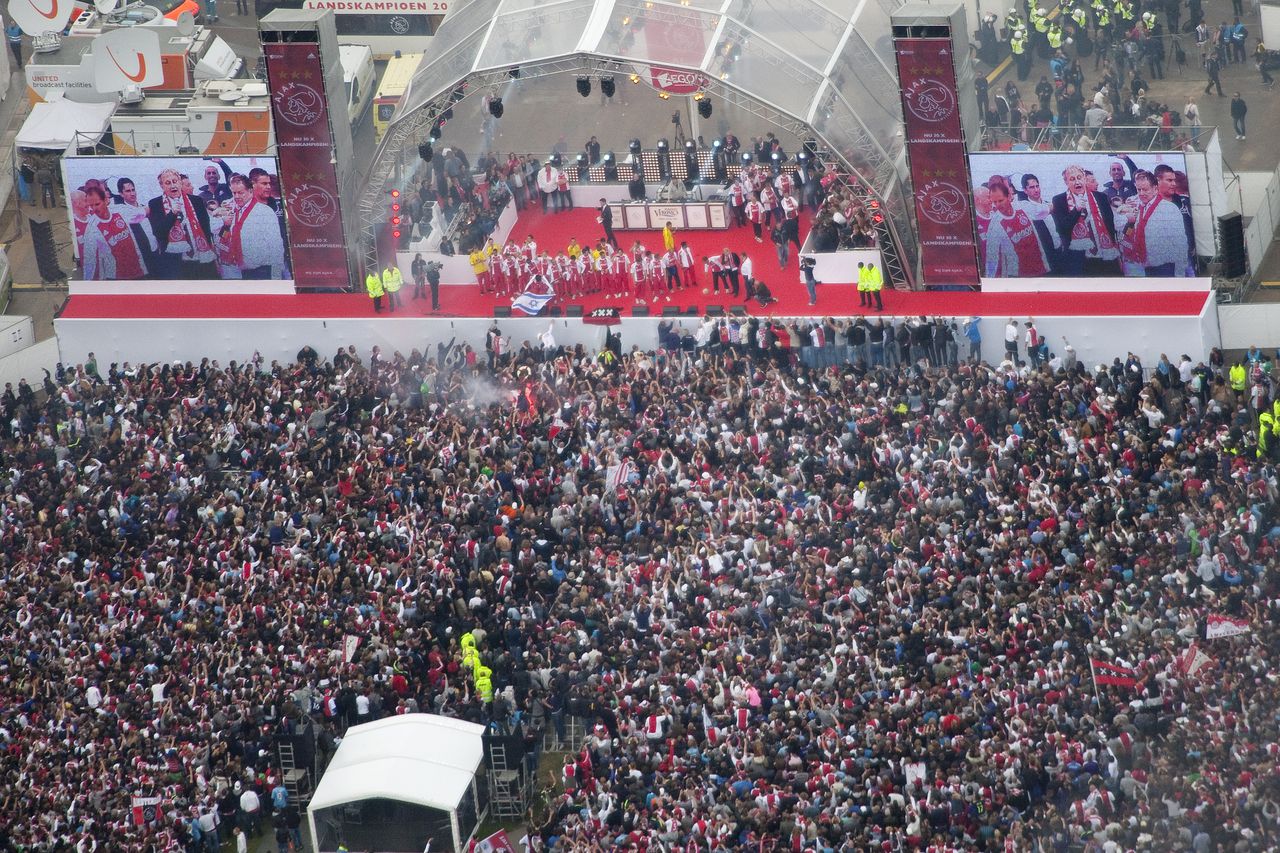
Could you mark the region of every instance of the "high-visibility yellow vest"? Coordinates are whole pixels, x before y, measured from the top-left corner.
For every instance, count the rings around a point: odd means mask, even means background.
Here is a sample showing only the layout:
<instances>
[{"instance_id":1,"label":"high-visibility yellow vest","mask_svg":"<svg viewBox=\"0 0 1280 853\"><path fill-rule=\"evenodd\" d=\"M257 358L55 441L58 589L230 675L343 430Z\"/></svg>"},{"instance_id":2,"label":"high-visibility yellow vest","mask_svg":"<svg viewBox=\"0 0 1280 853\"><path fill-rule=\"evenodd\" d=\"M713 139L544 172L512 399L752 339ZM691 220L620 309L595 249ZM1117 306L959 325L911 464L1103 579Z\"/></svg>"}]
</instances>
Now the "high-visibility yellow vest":
<instances>
[{"instance_id":1,"label":"high-visibility yellow vest","mask_svg":"<svg viewBox=\"0 0 1280 853\"><path fill-rule=\"evenodd\" d=\"M402 276L397 266L392 266L384 269L382 276L382 281L384 289L389 293L394 293L400 291L403 281Z\"/></svg>"},{"instance_id":2,"label":"high-visibility yellow vest","mask_svg":"<svg viewBox=\"0 0 1280 853\"><path fill-rule=\"evenodd\" d=\"M1238 392L1245 390L1247 383L1247 374L1244 366L1240 364L1236 364L1231 367L1229 373L1229 379L1232 389Z\"/></svg>"},{"instance_id":3,"label":"high-visibility yellow vest","mask_svg":"<svg viewBox=\"0 0 1280 853\"><path fill-rule=\"evenodd\" d=\"M366 287L368 294L371 298L376 298L384 295L384 289L381 280L376 273L369 273L366 277Z\"/></svg>"},{"instance_id":4,"label":"high-visibility yellow vest","mask_svg":"<svg viewBox=\"0 0 1280 853\"><path fill-rule=\"evenodd\" d=\"M858 269L857 291L861 292L865 292L869 289L868 285L869 285L866 267L860 265Z\"/></svg>"},{"instance_id":5,"label":"high-visibility yellow vest","mask_svg":"<svg viewBox=\"0 0 1280 853\"><path fill-rule=\"evenodd\" d=\"M869 289L872 292L877 292L882 290L883 286L883 276L880 270L874 267L868 267Z\"/></svg>"},{"instance_id":6,"label":"high-visibility yellow vest","mask_svg":"<svg viewBox=\"0 0 1280 853\"><path fill-rule=\"evenodd\" d=\"M1016 37L1010 40L1010 44L1011 50L1014 55L1022 55L1024 52L1024 39Z\"/></svg>"}]
</instances>

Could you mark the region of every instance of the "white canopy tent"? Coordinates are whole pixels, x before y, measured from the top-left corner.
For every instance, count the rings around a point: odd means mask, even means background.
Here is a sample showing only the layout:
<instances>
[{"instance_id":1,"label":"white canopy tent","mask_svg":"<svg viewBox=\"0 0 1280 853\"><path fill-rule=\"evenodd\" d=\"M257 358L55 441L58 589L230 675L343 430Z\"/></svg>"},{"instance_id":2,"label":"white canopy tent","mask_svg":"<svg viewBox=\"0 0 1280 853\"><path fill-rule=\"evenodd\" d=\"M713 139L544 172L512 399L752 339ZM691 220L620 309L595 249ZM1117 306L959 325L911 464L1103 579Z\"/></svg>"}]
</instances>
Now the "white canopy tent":
<instances>
[{"instance_id":1,"label":"white canopy tent","mask_svg":"<svg viewBox=\"0 0 1280 853\"><path fill-rule=\"evenodd\" d=\"M463 848L479 821L481 812L475 778L483 759L483 726L442 716L423 714L407 714L349 728L308 805L308 818L313 850L322 853L316 820L318 812L370 799L386 799L437 810L449 814L455 851ZM469 793L476 806L475 818L465 830L459 818L459 809Z\"/></svg>"},{"instance_id":2,"label":"white canopy tent","mask_svg":"<svg viewBox=\"0 0 1280 853\"><path fill-rule=\"evenodd\" d=\"M16 144L19 148L54 150L62 153L79 137L98 139L108 130L116 106L115 102L97 103L80 103L62 99L35 104L17 135Z\"/></svg>"}]
</instances>

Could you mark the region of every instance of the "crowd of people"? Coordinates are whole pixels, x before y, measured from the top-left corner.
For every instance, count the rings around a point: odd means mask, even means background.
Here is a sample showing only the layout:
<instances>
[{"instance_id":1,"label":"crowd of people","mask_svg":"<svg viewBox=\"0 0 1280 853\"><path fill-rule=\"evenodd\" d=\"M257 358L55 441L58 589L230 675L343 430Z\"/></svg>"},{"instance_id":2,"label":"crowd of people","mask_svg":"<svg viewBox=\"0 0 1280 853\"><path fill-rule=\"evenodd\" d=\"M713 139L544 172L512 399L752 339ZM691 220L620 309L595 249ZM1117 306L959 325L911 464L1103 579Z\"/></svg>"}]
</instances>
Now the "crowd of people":
<instances>
[{"instance_id":1,"label":"crowd of people","mask_svg":"<svg viewBox=\"0 0 1280 853\"><path fill-rule=\"evenodd\" d=\"M591 734L568 749L550 808L529 827L535 850L1261 850L1275 848L1280 807L1280 686L1276 673L1275 440L1258 439L1275 394L1270 358L1255 351L1237 365L1188 358L1147 371L1133 355L1110 366L1025 357L1016 326L1002 358L986 363L907 337L901 364L882 366L863 322L791 342L758 320L729 335L722 319L681 334L665 323L663 349L626 351L617 335L602 352L527 345L481 358L450 341L405 354L301 351L296 363L82 364L4 392L0 524L3 612L0 848L20 850L216 850L218 837L274 825L283 850L299 820L280 787L271 737L315 718L326 755L349 724L416 710L527 725L535 745L577 715ZM460 670L465 656L482 658L492 684L475 691ZM1207 617L1226 617L1248 634L1206 641ZM158 820L135 819L133 797L158 797ZM1091 660L1113 674L1095 683ZM346 662L344 636L361 638Z\"/></svg>"},{"instance_id":2,"label":"crowd of people","mask_svg":"<svg viewBox=\"0 0 1280 853\"><path fill-rule=\"evenodd\" d=\"M1000 90L988 92L986 77L978 75L978 99L989 129L1000 128L1024 144L1031 144L1044 128L1087 128L1078 141L1083 151L1094 146L1100 134L1107 148L1127 147L1126 135L1110 130L1110 126L1148 126L1158 131L1158 148L1194 148L1202 117L1194 96L1184 102L1155 97L1150 82L1164 80L1168 63L1182 76L1190 64L1204 70L1205 93L1225 97L1221 74L1232 65L1254 68L1268 88L1276 62L1259 35L1251 43L1242 2L1233 2L1232 15L1215 22L1207 18L1202 0L1084 0L1073 4L1062 4L1054 16L1034 3L1016 4L1001 21L993 14L984 17L975 35L981 60L995 68L1004 56L1012 56L1018 81L1009 80ZM1239 92L1235 92L1230 110L1237 139L1245 139L1244 115L1248 108ZM1032 79L1033 68L1047 60L1049 73L1040 77L1032 92L1022 93L1018 85ZM1086 83L1086 67L1091 64L1093 79Z\"/></svg>"}]
</instances>

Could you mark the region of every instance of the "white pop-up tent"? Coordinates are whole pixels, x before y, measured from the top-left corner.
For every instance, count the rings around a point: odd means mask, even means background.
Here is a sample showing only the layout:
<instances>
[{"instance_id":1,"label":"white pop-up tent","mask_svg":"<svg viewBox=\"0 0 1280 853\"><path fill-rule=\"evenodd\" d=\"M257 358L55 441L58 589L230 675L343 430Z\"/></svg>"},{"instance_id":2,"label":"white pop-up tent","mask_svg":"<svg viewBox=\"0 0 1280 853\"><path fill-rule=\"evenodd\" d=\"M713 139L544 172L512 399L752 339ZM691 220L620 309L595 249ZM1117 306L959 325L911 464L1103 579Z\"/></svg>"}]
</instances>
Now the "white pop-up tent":
<instances>
[{"instance_id":1,"label":"white pop-up tent","mask_svg":"<svg viewBox=\"0 0 1280 853\"><path fill-rule=\"evenodd\" d=\"M62 99L35 104L17 135L16 144L19 148L65 151L77 138L96 140L106 133L116 108L115 102L99 103L80 103Z\"/></svg>"},{"instance_id":2,"label":"white pop-up tent","mask_svg":"<svg viewBox=\"0 0 1280 853\"><path fill-rule=\"evenodd\" d=\"M314 852L332 853L340 842L354 849L357 841L374 849L421 851L427 840L452 842L453 850L462 850L483 817L476 777L483 759L483 726L437 715L405 714L349 728L308 804L308 819Z\"/></svg>"}]
</instances>

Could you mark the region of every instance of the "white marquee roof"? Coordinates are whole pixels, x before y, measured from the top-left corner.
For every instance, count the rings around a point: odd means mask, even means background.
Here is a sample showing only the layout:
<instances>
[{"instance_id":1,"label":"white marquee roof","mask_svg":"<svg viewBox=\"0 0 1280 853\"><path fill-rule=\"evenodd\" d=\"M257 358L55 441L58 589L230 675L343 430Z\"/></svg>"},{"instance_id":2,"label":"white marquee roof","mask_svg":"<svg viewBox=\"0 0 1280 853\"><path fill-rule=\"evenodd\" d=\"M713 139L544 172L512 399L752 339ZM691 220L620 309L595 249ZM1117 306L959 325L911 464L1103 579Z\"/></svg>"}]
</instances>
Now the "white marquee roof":
<instances>
[{"instance_id":1,"label":"white marquee roof","mask_svg":"<svg viewBox=\"0 0 1280 853\"><path fill-rule=\"evenodd\" d=\"M575 56L601 58L698 72L784 114L807 123L853 163L870 138L890 163L898 157L901 110L894 66L890 13L902 0L546 0L459 0L433 39L433 48L424 58L396 119L426 104L471 75Z\"/></svg>"},{"instance_id":2,"label":"white marquee roof","mask_svg":"<svg viewBox=\"0 0 1280 853\"><path fill-rule=\"evenodd\" d=\"M350 728L325 772L308 806L310 812L371 798L386 798L446 811L455 811L469 787L483 758L483 726L437 715L405 714Z\"/></svg>"}]
</instances>

